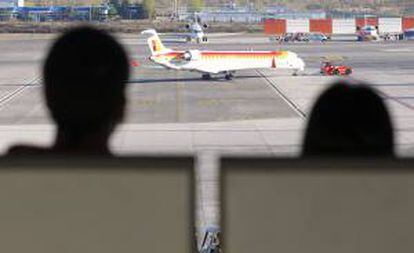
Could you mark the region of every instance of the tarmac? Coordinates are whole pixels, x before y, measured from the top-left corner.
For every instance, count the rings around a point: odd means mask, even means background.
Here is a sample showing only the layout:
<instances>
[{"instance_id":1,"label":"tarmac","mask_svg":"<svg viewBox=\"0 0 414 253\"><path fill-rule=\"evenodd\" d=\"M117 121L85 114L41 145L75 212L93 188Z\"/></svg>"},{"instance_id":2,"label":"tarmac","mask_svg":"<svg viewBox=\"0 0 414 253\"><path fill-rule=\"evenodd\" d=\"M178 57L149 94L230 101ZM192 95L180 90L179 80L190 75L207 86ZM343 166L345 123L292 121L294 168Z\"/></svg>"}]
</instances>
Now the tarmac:
<instances>
[{"instance_id":1,"label":"tarmac","mask_svg":"<svg viewBox=\"0 0 414 253\"><path fill-rule=\"evenodd\" d=\"M317 96L338 77L320 76L319 69L321 56L343 56L345 64L352 66L354 73L347 79L367 82L381 93L392 115L396 136L396 153L400 156L412 156L414 152L414 44L409 42L354 42L336 41L324 43L302 43L278 44L261 35L241 34L223 34L211 35L207 44L168 43L171 48L184 49L195 48L217 50L291 50L303 58L307 65L305 72L298 76L292 76L290 72L271 69L238 71L234 80L226 81L220 76L209 81L202 80L199 73L168 71L148 61L149 51L142 35L118 34L119 39L128 51L131 58L140 64L132 70L128 88L128 109L125 121L117 130L112 139L111 146L115 153L120 155L137 154L198 154L198 190L197 227L218 223L217 154L244 155L299 156L307 117ZM4 152L12 143L33 143L41 145L48 145L53 141L54 129L44 105L42 90L41 70L43 58L55 35L15 34L1 34L0 39L0 129L0 152Z\"/></svg>"}]
</instances>

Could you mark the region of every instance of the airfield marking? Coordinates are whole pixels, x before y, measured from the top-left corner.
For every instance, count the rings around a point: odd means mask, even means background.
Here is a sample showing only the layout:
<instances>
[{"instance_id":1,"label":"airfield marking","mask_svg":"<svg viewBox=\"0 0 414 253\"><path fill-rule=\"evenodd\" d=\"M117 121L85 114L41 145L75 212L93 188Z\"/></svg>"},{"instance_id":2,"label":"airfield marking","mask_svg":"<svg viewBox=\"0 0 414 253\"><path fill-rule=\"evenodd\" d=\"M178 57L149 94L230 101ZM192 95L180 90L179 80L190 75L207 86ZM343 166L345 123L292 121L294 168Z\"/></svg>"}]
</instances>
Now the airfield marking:
<instances>
[{"instance_id":1,"label":"airfield marking","mask_svg":"<svg viewBox=\"0 0 414 253\"><path fill-rule=\"evenodd\" d=\"M397 97L395 97L391 96L384 92L380 90L377 90L378 93L385 99L387 99L395 102L401 105L402 106L406 107L407 109L414 110L414 106L407 102L403 101Z\"/></svg>"},{"instance_id":2,"label":"airfield marking","mask_svg":"<svg viewBox=\"0 0 414 253\"><path fill-rule=\"evenodd\" d=\"M24 84L23 84L13 91L7 94L0 98L0 108L4 107L5 105L18 95L23 92L26 88L36 85L38 85L38 81L41 79L38 77L34 77L28 83Z\"/></svg>"},{"instance_id":3,"label":"airfield marking","mask_svg":"<svg viewBox=\"0 0 414 253\"><path fill-rule=\"evenodd\" d=\"M298 105L296 104L283 93L277 86L274 82L259 70L254 70L267 82L265 83L269 84L272 89L273 90L292 108L301 118L306 119L307 117L306 113L302 111Z\"/></svg>"},{"instance_id":4,"label":"airfield marking","mask_svg":"<svg viewBox=\"0 0 414 253\"><path fill-rule=\"evenodd\" d=\"M412 52L413 50L409 48L393 48L391 49L387 49L381 50L384 52Z\"/></svg>"}]
</instances>

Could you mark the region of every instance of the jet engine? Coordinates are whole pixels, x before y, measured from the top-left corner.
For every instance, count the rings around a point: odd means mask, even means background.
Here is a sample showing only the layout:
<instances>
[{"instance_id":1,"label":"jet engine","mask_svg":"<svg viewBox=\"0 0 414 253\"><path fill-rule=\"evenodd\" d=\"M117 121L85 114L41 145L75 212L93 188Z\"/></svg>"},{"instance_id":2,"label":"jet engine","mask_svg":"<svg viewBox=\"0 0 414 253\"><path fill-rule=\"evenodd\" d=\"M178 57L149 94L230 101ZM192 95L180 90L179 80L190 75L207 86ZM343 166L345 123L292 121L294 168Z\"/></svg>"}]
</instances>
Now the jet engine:
<instances>
[{"instance_id":1,"label":"jet engine","mask_svg":"<svg viewBox=\"0 0 414 253\"><path fill-rule=\"evenodd\" d=\"M187 61L195 60L199 60L201 58L201 54L200 54L199 50L190 50L185 52L184 52L182 56L183 59Z\"/></svg>"}]
</instances>

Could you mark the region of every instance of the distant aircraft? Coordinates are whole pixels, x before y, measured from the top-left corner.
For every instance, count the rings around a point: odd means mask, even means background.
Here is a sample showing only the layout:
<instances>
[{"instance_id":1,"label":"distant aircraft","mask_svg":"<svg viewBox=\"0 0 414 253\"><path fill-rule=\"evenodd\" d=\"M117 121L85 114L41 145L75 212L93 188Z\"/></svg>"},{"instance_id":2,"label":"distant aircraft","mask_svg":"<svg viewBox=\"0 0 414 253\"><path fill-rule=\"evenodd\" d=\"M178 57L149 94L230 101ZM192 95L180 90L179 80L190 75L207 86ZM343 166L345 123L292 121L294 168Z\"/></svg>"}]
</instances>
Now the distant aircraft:
<instances>
[{"instance_id":1,"label":"distant aircraft","mask_svg":"<svg viewBox=\"0 0 414 253\"><path fill-rule=\"evenodd\" d=\"M266 68L283 69L292 69L295 76L299 71L303 71L305 67L304 61L295 53L288 51L201 51L196 49L184 51L175 51L165 47L162 43L155 30L151 29L142 32L142 34L151 34L147 41L151 52L150 60L157 64L169 69L179 70L196 71L202 73L202 78L208 80L214 74L224 74L224 77L228 80L232 79L235 71L247 69L262 69Z\"/></svg>"},{"instance_id":2,"label":"distant aircraft","mask_svg":"<svg viewBox=\"0 0 414 253\"><path fill-rule=\"evenodd\" d=\"M204 32L203 28L208 28L207 24L205 24L201 25L198 18L194 16L194 20L193 20L185 26L186 32L180 33L167 34L166 37L183 38L187 42L196 42L197 44L208 41L207 35Z\"/></svg>"},{"instance_id":3,"label":"distant aircraft","mask_svg":"<svg viewBox=\"0 0 414 253\"><path fill-rule=\"evenodd\" d=\"M195 18L195 21L192 23L187 25L186 28L187 28L189 32L187 35L187 41L194 41L198 43L205 42L209 41L203 30L203 28L207 28L207 25L205 24L201 25Z\"/></svg>"}]
</instances>

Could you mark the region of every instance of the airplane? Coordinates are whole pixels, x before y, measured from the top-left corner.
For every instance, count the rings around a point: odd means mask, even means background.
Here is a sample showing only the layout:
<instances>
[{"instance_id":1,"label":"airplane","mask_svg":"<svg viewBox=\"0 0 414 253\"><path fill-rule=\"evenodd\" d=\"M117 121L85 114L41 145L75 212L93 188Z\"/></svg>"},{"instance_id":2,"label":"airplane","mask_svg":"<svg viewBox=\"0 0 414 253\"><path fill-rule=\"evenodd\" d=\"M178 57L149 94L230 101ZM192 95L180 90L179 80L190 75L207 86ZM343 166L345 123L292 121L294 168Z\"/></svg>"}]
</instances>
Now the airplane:
<instances>
[{"instance_id":1,"label":"airplane","mask_svg":"<svg viewBox=\"0 0 414 253\"><path fill-rule=\"evenodd\" d=\"M266 68L283 69L290 69L294 71L293 74L296 75L299 71L303 71L305 67L304 61L295 53L288 51L203 51L195 49L184 51L175 51L164 46L157 33L154 29L141 31L141 34L149 34L150 36L147 41L151 52L150 60L155 63L168 69L194 71L201 73L203 79L207 80L211 79L211 75L224 74L225 79L231 80L235 71L247 69L262 69Z\"/></svg>"},{"instance_id":2,"label":"airplane","mask_svg":"<svg viewBox=\"0 0 414 253\"><path fill-rule=\"evenodd\" d=\"M203 28L207 28L207 26L206 24L200 25L196 18L195 22L186 25L186 27L189 31L191 33L186 34L186 40L189 41L194 41L199 44L199 43L208 41L208 39L203 30Z\"/></svg>"},{"instance_id":3,"label":"airplane","mask_svg":"<svg viewBox=\"0 0 414 253\"><path fill-rule=\"evenodd\" d=\"M194 17L194 20L190 23L185 25L186 32L182 33L178 33L166 34L165 37L169 38L173 37L174 38L181 38L185 40L187 42L195 42L198 44L209 41L203 29L209 27L205 24L201 25L198 17Z\"/></svg>"}]
</instances>

